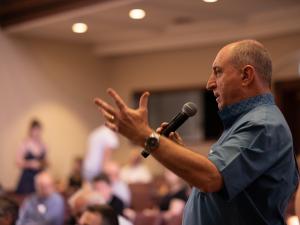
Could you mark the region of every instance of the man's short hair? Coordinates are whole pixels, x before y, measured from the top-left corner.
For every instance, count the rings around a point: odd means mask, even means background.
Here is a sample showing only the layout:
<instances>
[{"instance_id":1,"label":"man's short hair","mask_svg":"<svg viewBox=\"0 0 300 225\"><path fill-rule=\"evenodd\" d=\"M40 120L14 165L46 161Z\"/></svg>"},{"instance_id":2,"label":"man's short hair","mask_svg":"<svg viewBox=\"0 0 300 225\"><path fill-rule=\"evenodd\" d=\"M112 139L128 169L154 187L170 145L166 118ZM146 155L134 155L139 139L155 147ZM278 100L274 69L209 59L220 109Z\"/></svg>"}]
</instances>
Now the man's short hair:
<instances>
[{"instance_id":1,"label":"man's short hair","mask_svg":"<svg viewBox=\"0 0 300 225\"><path fill-rule=\"evenodd\" d=\"M12 222L11 224L14 225L16 222L18 218L18 214L19 208L18 204L13 200L5 196L1 196L0 199L0 218L10 218Z\"/></svg>"},{"instance_id":2,"label":"man's short hair","mask_svg":"<svg viewBox=\"0 0 300 225\"><path fill-rule=\"evenodd\" d=\"M268 52L264 46L259 42L255 40L244 40L235 43L232 53L232 64L238 69L246 65L252 65L255 69L261 78L270 86L271 86L272 73L272 63L271 58Z\"/></svg>"},{"instance_id":3,"label":"man's short hair","mask_svg":"<svg viewBox=\"0 0 300 225\"><path fill-rule=\"evenodd\" d=\"M97 214L101 215L102 219L102 221L101 225L119 225L117 214L115 212L110 206L106 205L90 205L92 206L88 206L86 211L93 213L97 213Z\"/></svg>"},{"instance_id":4,"label":"man's short hair","mask_svg":"<svg viewBox=\"0 0 300 225\"><path fill-rule=\"evenodd\" d=\"M93 183L103 181L110 185L111 183L109 177L106 175L108 174L102 173L98 175L93 178Z\"/></svg>"}]
</instances>

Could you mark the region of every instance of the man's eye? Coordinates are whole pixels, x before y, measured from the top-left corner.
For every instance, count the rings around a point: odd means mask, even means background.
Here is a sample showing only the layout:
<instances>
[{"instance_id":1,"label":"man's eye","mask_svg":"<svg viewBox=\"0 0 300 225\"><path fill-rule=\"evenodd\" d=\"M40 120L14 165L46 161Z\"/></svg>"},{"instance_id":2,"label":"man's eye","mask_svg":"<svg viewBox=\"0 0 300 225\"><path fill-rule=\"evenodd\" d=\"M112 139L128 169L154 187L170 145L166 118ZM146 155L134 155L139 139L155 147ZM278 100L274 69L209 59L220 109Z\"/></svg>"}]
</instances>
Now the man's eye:
<instances>
[{"instance_id":1,"label":"man's eye","mask_svg":"<svg viewBox=\"0 0 300 225\"><path fill-rule=\"evenodd\" d=\"M215 70L215 75L216 77L220 77L222 75L222 71L220 70Z\"/></svg>"}]
</instances>

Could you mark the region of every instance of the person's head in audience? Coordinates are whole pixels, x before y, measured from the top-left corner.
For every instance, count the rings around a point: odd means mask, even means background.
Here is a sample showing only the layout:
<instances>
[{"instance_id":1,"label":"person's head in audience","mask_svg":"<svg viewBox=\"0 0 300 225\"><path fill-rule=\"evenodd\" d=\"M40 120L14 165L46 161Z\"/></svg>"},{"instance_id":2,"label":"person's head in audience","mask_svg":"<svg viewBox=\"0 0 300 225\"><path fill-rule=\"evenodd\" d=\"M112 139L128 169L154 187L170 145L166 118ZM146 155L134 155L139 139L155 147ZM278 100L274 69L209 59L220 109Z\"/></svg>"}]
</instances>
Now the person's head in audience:
<instances>
[{"instance_id":1,"label":"person's head in audience","mask_svg":"<svg viewBox=\"0 0 300 225\"><path fill-rule=\"evenodd\" d=\"M104 172L109 178L112 183L113 183L119 180L120 178L119 179L120 172L120 168L119 164L113 161L108 161L110 162L106 162L104 166Z\"/></svg>"},{"instance_id":2,"label":"person's head in audience","mask_svg":"<svg viewBox=\"0 0 300 225\"><path fill-rule=\"evenodd\" d=\"M15 225L16 222L18 218L18 214L19 208L18 204L13 200L7 197L3 196L1 196L0 199L0 224L3 225Z\"/></svg>"},{"instance_id":3,"label":"person's head in audience","mask_svg":"<svg viewBox=\"0 0 300 225\"><path fill-rule=\"evenodd\" d=\"M30 122L29 133L29 137L33 139L37 140L41 139L41 136L42 126L39 120L35 119L34 119Z\"/></svg>"},{"instance_id":4,"label":"person's head in audience","mask_svg":"<svg viewBox=\"0 0 300 225\"><path fill-rule=\"evenodd\" d=\"M92 184L92 189L97 192L100 193L105 200L106 202L110 200L112 196L112 191L111 182L109 178L105 173L102 173L94 177Z\"/></svg>"},{"instance_id":5,"label":"person's head in audience","mask_svg":"<svg viewBox=\"0 0 300 225\"><path fill-rule=\"evenodd\" d=\"M89 205L100 204L105 204L105 201L101 195L101 194L94 191L88 190L80 190L71 196L68 202L71 210L71 214L73 218L74 219L78 222L79 219L85 210Z\"/></svg>"},{"instance_id":6,"label":"person's head in audience","mask_svg":"<svg viewBox=\"0 0 300 225\"><path fill-rule=\"evenodd\" d=\"M106 205L91 205L93 206L88 206L84 213L82 215L79 221L79 225L119 225L117 215L111 207Z\"/></svg>"},{"instance_id":7,"label":"person's head in audience","mask_svg":"<svg viewBox=\"0 0 300 225\"><path fill-rule=\"evenodd\" d=\"M41 197L47 198L48 197L55 192L55 187L53 179L49 173L47 172L42 172L35 176L35 182L36 194Z\"/></svg>"}]
</instances>

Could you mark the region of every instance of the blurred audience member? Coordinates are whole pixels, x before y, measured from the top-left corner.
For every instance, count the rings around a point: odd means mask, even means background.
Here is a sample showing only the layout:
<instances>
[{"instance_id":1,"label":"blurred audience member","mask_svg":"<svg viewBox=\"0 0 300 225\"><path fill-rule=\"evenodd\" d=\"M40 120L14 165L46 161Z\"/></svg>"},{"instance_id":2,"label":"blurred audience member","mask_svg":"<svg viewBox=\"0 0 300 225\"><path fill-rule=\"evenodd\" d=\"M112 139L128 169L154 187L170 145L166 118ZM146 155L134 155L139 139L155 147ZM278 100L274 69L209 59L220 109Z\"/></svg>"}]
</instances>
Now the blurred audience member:
<instances>
[{"instance_id":1,"label":"blurred audience member","mask_svg":"<svg viewBox=\"0 0 300 225\"><path fill-rule=\"evenodd\" d=\"M84 212L79 221L79 225L119 225L118 219L117 215L111 207L106 205L91 205L93 206L88 206L86 210Z\"/></svg>"},{"instance_id":2,"label":"blurred audience member","mask_svg":"<svg viewBox=\"0 0 300 225\"><path fill-rule=\"evenodd\" d=\"M134 149L130 152L129 160L127 164L121 169L120 176L122 180L124 180L127 184L138 183L148 183L152 181L152 176L147 166L143 163L143 159L140 154L140 150Z\"/></svg>"},{"instance_id":3,"label":"blurred audience member","mask_svg":"<svg viewBox=\"0 0 300 225\"><path fill-rule=\"evenodd\" d=\"M26 199L21 208L20 212L20 216L17 224L20 225L62 225L64 221L64 200L61 195L56 192L55 189L52 177L46 172L43 172L38 174L35 178L35 183L36 193Z\"/></svg>"},{"instance_id":4,"label":"blurred audience member","mask_svg":"<svg viewBox=\"0 0 300 225\"><path fill-rule=\"evenodd\" d=\"M80 218L87 207L93 205L97 205L101 204L101 205L105 204L105 201L100 193L86 188L80 190L73 195L69 200L69 204L71 209L71 214L72 218L70 220L67 224L72 225L77 225L79 222L79 218ZM120 215L118 215L119 224L122 225L132 225L132 223Z\"/></svg>"},{"instance_id":5,"label":"blurred audience member","mask_svg":"<svg viewBox=\"0 0 300 225\"><path fill-rule=\"evenodd\" d=\"M76 157L74 160L72 170L68 180L68 192L71 194L75 192L81 188L83 180L82 179L82 161L83 161L81 157Z\"/></svg>"},{"instance_id":6,"label":"blurred audience member","mask_svg":"<svg viewBox=\"0 0 300 225\"><path fill-rule=\"evenodd\" d=\"M165 211L169 210L173 200L176 200L177 203L176 206L179 206L180 203L177 202L182 202L182 208L184 205L188 198L188 190L187 185L183 182L184 181L175 174L169 170L165 170L164 175L165 179L167 182L169 188L169 192L164 196L162 198L160 202L159 207L161 211Z\"/></svg>"},{"instance_id":7,"label":"blurred audience member","mask_svg":"<svg viewBox=\"0 0 300 225\"><path fill-rule=\"evenodd\" d=\"M152 175L149 170L147 166L143 163L143 159L140 154L140 150L134 149L130 152L129 160L127 164L121 169L120 175L121 179L125 181L127 184L138 183L148 183L152 181Z\"/></svg>"},{"instance_id":8,"label":"blurred audience member","mask_svg":"<svg viewBox=\"0 0 300 225\"><path fill-rule=\"evenodd\" d=\"M116 162L110 161L106 163L105 164L104 169L104 173L107 174L110 180L112 188L113 194L115 195L123 201L126 206L129 206L131 202L131 193L127 183L120 179L120 169L119 165Z\"/></svg>"},{"instance_id":9,"label":"blurred audience member","mask_svg":"<svg viewBox=\"0 0 300 225\"><path fill-rule=\"evenodd\" d=\"M93 181L92 185L92 189L100 194L104 199L106 204L110 205L115 211L116 213L121 215L123 214L124 204L118 197L113 194L111 183L108 176L104 173L102 173L94 178Z\"/></svg>"},{"instance_id":10,"label":"blurred audience member","mask_svg":"<svg viewBox=\"0 0 300 225\"><path fill-rule=\"evenodd\" d=\"M134 183L148 183L152 181L152 176L149 170L145 164L144 164L139 150L135 149L131 151L129 161L127 165L126 165L121 169L120 176L122 180L129 184Z\"/></svg>"},{"instance_id":11,"label":"blurred audience member","mask_svg":"<svg viewBox=\"0 0 300 225\"><path fill-rule=\"evenodd\" d=\"M13 200L7 197L3 196L1 196L0 199L0 224L3 225L15 225L18 217L18 212L19 208L17 203Z\"/></svg>"},{"instance_id":12,"label":"blurred audience member","mask_svg":"<svg viewBox=\"0 0 300 225\"><path fill-rule=\"evenodd\" d=\"M119 144L118 138L116 134L108 128L104 126L100 126L91 133L89 137L88 144L88 149L83 165L83 175L86 181L92 181L94 177L101 173L105 162L109 161L111 157L112 150L117 148Z\"/></svg>"},{"instance_id":13,"label":"blurred audience member","mask_svg":"<svg viewBox=\"0 0 300 225\"><path fill-rule=\"evenodd\" d=\"M82 188L75 193L69 198L68 202L70 207L71 213L69 220L67 224L71 225L75 225L77 224L79 219L83 213L87 206L95 204L104 204L105 202L102 196L98 193L94 191L87 187L83 188Z\"/></svg>"},{"instance_id":14,"label":"blurred audience member","mask_svg":"<svg viewBox=\"0 0 300 225\"><path fill-rule=\"evenodd\" d=\"M32 120L30 126L27 138L23 142L17 153L17 157L16 160L17 164L22 170L21 176L19 182L17 186L16 193L21 194L27 194L31 193L35 191L34 184L34 178L37 174L43 170L46 165L46 148L41 136L42 132L42 127L41 123L37 120Z\"/></svg>"},{"instance_id":15,"label":"blurred audience member","mask_svg":"<svg viewBox=\"0 0 300 225\"><path fill-rule=\"evenodd\" d=\"M182 215L184 207L188 197L188 188L183 181L179 177L169 170L165 170L164 175L165 180L167 183L168 188L167 189L161 198L160 202L157 208L145 209L141 212L145 215L151 216L161 214L161 218L165 221L170 221L173 217L177 217ZM124 215L132 221L135 221L137 214L137 212L127 207L124 211Z\"/></svg>"}]
</instances>

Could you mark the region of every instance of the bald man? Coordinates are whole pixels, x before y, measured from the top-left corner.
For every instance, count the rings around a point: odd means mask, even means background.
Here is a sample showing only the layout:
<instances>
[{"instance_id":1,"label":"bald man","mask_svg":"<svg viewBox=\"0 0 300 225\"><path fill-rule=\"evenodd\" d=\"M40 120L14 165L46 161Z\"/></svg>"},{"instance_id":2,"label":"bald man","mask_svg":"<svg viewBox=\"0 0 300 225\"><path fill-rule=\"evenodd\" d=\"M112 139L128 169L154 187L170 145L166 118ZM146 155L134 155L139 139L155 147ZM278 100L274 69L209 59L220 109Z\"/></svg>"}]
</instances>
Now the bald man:
<instances>
[{"instance_id":1,"label":"bald man","mask_svg":"<svg viewBox=\"0 0 300 225\"><path fill-rule=\"evenodd\" d=\"M49 173L45 172L40 172L35 178L35 187L36 191L33 195L26 199L21 208L20 213L20 217L17 224L20 225L24 225L28 224L33 225L62 225L64 221L64 201L61 195L56 192L55 189L53 179Z\"/></svg>"},{"instance_id":2,"label":"bald man","mask_svg":"<svg viewBox=\"0 0 300 225\"><path fill-rule=\"evenodd\" d=\"M201 156L181 145L174 143L170 139L177 141L176 134L171 132L169 139L159 135L164 125L154 132L148 125L148 112L147 105L149 93L145 92L141 97L139 108L135 109L129 108L118 94L112 89L108 90L109 95L113 98L118 108L116 108L99 98L94 100L106 120L106 125L113 130L117 131L138 145L146 148L158 161L192 185L193 189L185 208L183 225L285 225L284 213L288 200L298 184L298 173L295 162L293 148L293 142L290 130L282 114L275 104L270 88L271 84L272 68L271 58L263 45L255 40L244 40L226 45L218 53L212 65L212 72L207 83L207 89L214 93L219 110L219 114L224 126L224 130L218 141L212 146L208 157Z\"/></svg>"}]
</instances>

